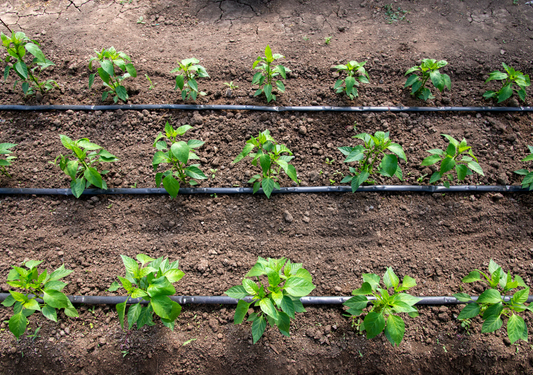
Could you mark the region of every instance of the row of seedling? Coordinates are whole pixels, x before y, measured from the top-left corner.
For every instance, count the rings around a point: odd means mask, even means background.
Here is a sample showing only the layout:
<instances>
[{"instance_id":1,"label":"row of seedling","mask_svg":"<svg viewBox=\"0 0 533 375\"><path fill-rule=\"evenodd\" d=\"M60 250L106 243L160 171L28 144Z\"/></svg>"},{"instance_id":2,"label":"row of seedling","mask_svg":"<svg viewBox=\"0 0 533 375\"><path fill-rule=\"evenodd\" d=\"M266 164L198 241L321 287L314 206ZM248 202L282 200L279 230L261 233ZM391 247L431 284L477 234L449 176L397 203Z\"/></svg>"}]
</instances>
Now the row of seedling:
<instances>
[{"instance_id":1,"label":"row of seedling","mask_svg":"<svg viewBox=\"0 0 533 375\"><path fill-rule=\"evenodd\" d=\"M186 142L178 139L193 127L184 125L175 129L167 122L163 133L158 134L153 145L157 149L152 160L153 171L157 171L161 165L167 165L166 170L155 174L155 180L157 187L163 186L170 196L176 198L183 183L193 186L198 184L197 180L208 179L198 164L191 164L200 157L194 151L205 143L201 140L191 139ZM375 183L370 179L372 175L379 174L385 177L403 179L403 173L398 160L408 161L401 145L391 141L388 133L378 131L374 135L363 133L353 136L364 143L356 146L339 147L339 151L346 156L345 163L357 163L349 167L347 175L342 178L341 183L350 183L353 193L364 183ZM231 163L236 163L247 157L251 157L251 164L260 171L247 182L253 185L253 194L261 188L268 198L274 190L280 189L280 180L282 170L295 184L299 182L296 168L291 163L294 156L289 148L276 142L267 129L247 141L242 151ZM64 135L60 135L61 142L72 154L60 155L51 163L58 166L72 179L71 188L73 195L79 198L87 187L94 186L101 189L108 189L103 177L109 170L98 171L97 167L102 163L118 161L118 158L85 137L76 141ZM436 183L441 180L447 188L455 178L461 182L474 173L485 175L471 148L464 139L460 142L451 136L443 134L449 143L446 149L437 149L427 150L431 154L421 162L422 167L440 164L430 178L429 183ZM4 159L0 159L0 172L10 178L7 168L15 157L11 155L11 150L17 144L3 143L0 147L0 154L9 155ZM524 176L522 186L533 190L533 172L522 169L514 172ZM533 147L528 145L530 154L521 161L533 161Z\"/></svg>"},{"instance_id":2,"label":"row of seedling","mask_svg":"<svg viewBox=\"0 0 533 375\"><path fill-rule=\"evenodd\" d=\"M1 32L2 45L6 50L4 77L5 81L12 70L15 74L14 88L20 81L24 95L31 95L39 91L43 93L59 85L53 80L40 81L40 73L55 64L45 57L38 42L30 39L23 32L16 32L9 37ZM100 51L95 51L96 55L90 58L88 68L91 72L89 76L89 89L93 86L96 76L99 76L105 89L102 95L102 102L112 95L115 104L119 99L125 102L129 99L127 90L123 83L125 79L137 77L137 71L128 55L111 47ZM264 95L268 102L276 99L276 92L281 93L285 92L285 85L281 79L285 80L290 69L275 62L285 57L280 54L273 54L268 44L264 56L260 56L253 62L252 69L257 72L252 77L252 85L258 86L254 96ZM408 77L404 87L411 87L411 93L414 97L425 100L435 98L426 84L429 80L441 93L446 88L451 91L451 81L450 76L439 71L448 64L445 60L423 59L421 65L412 67L404 74ZM195 99L206 94L198 88L198 78L209 78L209 74L197 58L189 58L181 61L170 73L177 73L175 89L181 91L182 100ZM523 102L526 97L525 87L530 86L530 77L503 63L504 72L497 71L491 72L487 81L502 81L502 87L496 91L487 91L483 96L487 99L496 98L499 103L509 99L515 91ZM364 67L366 62L349 61L345 64L334 66L338 73L345 75L335 82L333 89L339 94L344 94L353 101L358 95L358 87L361 83L369 84L370 77ZM150 91L155 85L146 73ZM231 82L226 84L232 89L238 88ZM97 73L93 73L95 67Z\"/></svg>"},{"instance_id":3,"label":"row of seedling","mask_svg":"<svg viewBox=\"0 0 533 375\"><path fill-rule=\"evenodd\" d=\"M315 289L311 274L299 263L293 263L285 258L275 259L259 257L257 262L243 279L242 284L231 288L224 293L238 301L234 316L234 323L252 322L251 329L254 344L260 339L268 325L278 328L281 334L290 337L290 324L296 313L306 312L301 300ZM155 325L154 314L159 317L163 325L173 330L183 307L168 297L177 294L174 285L185 275L179 268L178 261L170 263L167 258L154 259L144 254L138 254L137 260L121 255L126 271L124 277L118 276L120 282L114 281L108 290L113 292L122 287L127 291L127 300L141 298L145 303L136 302L127 308L127 301L117 304L116 308L122 329L125 323L129 329ZM419 316L415 306L421 299L405 292L417 285L414 278L405 275L402 282L389 266L381 279L377 274L362 274L363 282L360 288L353 290L353 296L344 303L346 307L345 316L352 318L352 325L360 333L366 332L367 338L371 339L383 332L391 344L400 345L405 333L405 324L401 314L406 314L413 318ZM503 325L503 319L507 319L507 334L512 344L520 339L528 342L528 330L525 321L519 314L527 310L532 311L533 306L526 305L529 295L529 289L520 276L506 273L491 259L487 273L475 269L462 279L463 283L484 282L488 287L475 301L470 295L461 292L453 295L461 302L466 303L458 317L464 327L470 327L471 320L479 315L483 321L481 333L497 332ZM32 260L24 263L21 267L13 266L7 278L7 284L21 291L12 291L2 304L7 307L13 306L14 312L8 323L10 331L18 338L23 335L29 322L28 317L39 311L48 319L57 322L57 310L62 309L67 317L78 317L78 313L72 303L62 291L67 284L60 280L74 271L64 269L63 265L49 274L46 269L39 274L38 267L42 262ZM509 299L507 294L516 288L520 288ZM251 302L245 301L250 296Z\"/></svg>"}]
</instances>

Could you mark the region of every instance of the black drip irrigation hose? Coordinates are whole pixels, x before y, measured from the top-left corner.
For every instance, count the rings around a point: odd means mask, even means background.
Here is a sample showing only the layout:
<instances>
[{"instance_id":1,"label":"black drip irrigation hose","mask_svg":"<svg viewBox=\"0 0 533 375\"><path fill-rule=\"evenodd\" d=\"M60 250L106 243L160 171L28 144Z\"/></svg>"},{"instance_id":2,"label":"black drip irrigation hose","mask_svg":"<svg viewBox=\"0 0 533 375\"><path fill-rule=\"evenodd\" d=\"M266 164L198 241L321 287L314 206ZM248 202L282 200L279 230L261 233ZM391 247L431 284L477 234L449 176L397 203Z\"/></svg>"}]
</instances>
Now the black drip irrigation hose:
<instances>
[{"instance_id":1,"label":"black drip irrigation hose","mask_svg":"<svg viewBox=\"0 0 533 375\"><path fill-rule=\"evenodd\" d=\"M141 298L133 299L121 296L67 296L72 303L80 304L95 305L115 305L123 302L127 300L127 304L144 303L149 303ZM236 305L239 300L224 296L170 296L170 299L181 304L219 304ZM305 305L341 305L352 297L318 296L300 297L301 302ZM421 300L416 305L448 305L465 304L459 301L455 297L443 296L420 296ZM4 300L11 294L7 293L0 293L0 301ZM530 295L526 302L529 303L533 302L533 295ZM509 301L512 296L504 296L504 301ZM252 301L252 297L246 297L245 299L248 303ZM471 298L475 301L478 297L473 295ZM371 301L376 299L373 297L367 297ZM41 304L42 300L38 299Z\"/></svg>"},{"instance_id":2,"label":"black drip irrigation hose","mask_svg":"<svg viewBox=\"0 0 533 375\"><path fill-rule=\"evenodd\" d=\"M528 192L528 189L513 185L469 185L451 186L447 188L443 186L390 185L375 185L373 186L363 186L358 188L356 192L402 192L425 193L441 193L464 192L472 193L499 192L511 193ZM169 195L164 188L112 188L107 190L99 189L86 189L82 195L92 196L97 195ZM351 192L351 186L318 186L316 187L284 187L278 190L274 190L272 194L297 193L347 193ZM0 188L0 195L50 195L73 196L71 189L43 189L21 188ZM253 188L248 188L241 187L237 188L183 188L178 191L180 195L184 194L188 195L193 194L253 194ZM259 193L264 192L260 188Z\"/></svg>"},{"instance_id":3,"label":"black drip irrigation hose","mask_svg":"<svg viewBox=\"0 0 533 375\"><path fill-rule=\"evenodd\" d=\"M126 110L187 110L199 111L206 110L233 110L252 111L275 112L287 112L291 111L296 112L533 112L533 107L463 107L454 107L450 106L438 107L405 107L401 106L381 107L366 106L356 107L318 106L284 106L280 107L274 106L234 105L197 105L175 104L126 104L122 105L39 105L35 106L17 105L0 105L0 111L65 111L69 110L78 111L105 111Z\"/></svg>"}]
</instances>

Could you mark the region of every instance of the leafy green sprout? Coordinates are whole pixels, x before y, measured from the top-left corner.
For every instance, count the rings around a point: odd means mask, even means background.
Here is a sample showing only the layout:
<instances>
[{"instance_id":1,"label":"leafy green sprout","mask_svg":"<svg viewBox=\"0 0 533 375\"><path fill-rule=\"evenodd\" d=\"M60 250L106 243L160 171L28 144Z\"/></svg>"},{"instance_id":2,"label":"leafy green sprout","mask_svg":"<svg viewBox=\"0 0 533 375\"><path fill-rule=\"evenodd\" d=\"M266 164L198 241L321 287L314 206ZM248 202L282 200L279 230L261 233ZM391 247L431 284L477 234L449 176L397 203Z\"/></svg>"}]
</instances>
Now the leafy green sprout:
<instances>
[{"instance_id":1,"label":"leafy green sprout","mask_svg":"<svg viewBox=\"0 0 533 375\"><path fill-rule=\"evenodd\" d=\"M40 81L40 74L47 68L56 64L47 59L40 48L40 44L36 41L28 38L23 32L15 32L9 37L3 33L0 33L3 47L7 50L7 54L4 60L6 64L4 71L4 80L6 81L11 70L15 72L18 78L14 84L14 88L21 81L21 85L24 95L32 95L36 93L36 89L43 94L47 91L51 90L55 87L59 87L55 80ZM28 52L34 57L28 65L24 60Z\"/></svg>"},{"instance_id":2,"label":"leafy green sprout","mask_svg":"<svg viewBox=\"0 0 533 375\"><path fill-rule=\"evenodd\" d=\"M458 181L463 181L468 176L472 175L473 171L483 176L484 174L482 168L478 163L478 159L474 155L471 148L467 145L466 138L460 142L449 135L441 134L450 142L446 150L437 149L427 150L431 155L426 158L422 161L421 166L430 166L435 164L441 162L439 170L433 173L429 182L434 183L442 179L446 178L448 179L443 181L443 185L448 188L453 180L453 170L455 169Z\"/></svg>"},{"instance_id":3,"label":"leafy green sprout","mask_svg":"<svg viewBox=\"0 0 533 375\"><path fill-rule=\"evenodd\" d=\"M382 7L385 11L385 18L389 24L392 24L393 22L402 21L404 20L409 12L409 11L402 10L400 6L398 6L397 11L395 11L392 4L386 4Z\"/></svg>"},{"instance_id":4,"label":"leafy green sprout","mask_svg":"<svg viewBox=\"0 0 533 375\"><path fill-rule=\"evenodd\" d=\"M211 177L213 179L215 179L216 175L216 171L217 173L218 169L210 169Z\"/></svg>"},{"instance_id":5,"label":"leafy green sprout","mask_svg":"<svg viewBox=\"0 0 533 375\"><path fill-rule=\"evenodd\" d=\"M502 81L503 87L498 91L486 91L483 95L484 99L497 98L499 104L512 96L515 90L522 101L525 101L526 97L526 92L525 88L531 86L529 75L525 75L521 72L514 69L502 62L505 72L495 71L491 73L485 83L492 81Z\"/></svg>"},{"instance_id":6,"label":"leafy green sprout","mask_svg":"<svg viewBox=\"0 0 533 375\"><path fill-rule=\"evenodd\" d=\"M376 132L373 136L366 133L362 133L355 136L353 138L364 140L364 145L360 145L353 147L346 146L338 148L346 157L344 163L359 162L358 167L349 167L350 174L343 178L341 183L350 183L352 188L352 192L355 192L372 174L376 173L374 168L378 168L377 173L387 177L398 177L401 181L403 177L401 168L398 162L398 157L407 162L406 156L401 145L391 142L388 132ZM392 152L394 154L387 154L386 151Z\"/></svg>"},{"instance_id":7,"label":"leafy green sprout","mask_svg":"<svg viewBox=\"0 0 533 375\"><path fill-rule=\"evenodd\" d=\"M101 100L105 101L109 94L114 95L113 100L116 103L119 99L125 102L128 100L129 96L126 89L122 84L124 80L130 77L137 77L137 72L134 66L131 62L131 58L123 52L119 52L113 47L99 51L95 50L96 56L91 57L89 61L88 69L93 71L93 63L96 62L101 66L96 70L103 82L104 87L108 87L109 91L104 91ZM89 90L93 86L96 75L94 73L89 75ZM115 70L115 65L119 70L121 74L116 74Z\"/></svg>"},{"instance_id":8,"label":"leafy green sprout","mask_svg":"<svg viewBox=\"0 0 533 375\"><path fill-rule=\"evenodd\" d=\"M137 24L145 24L144 17L142 16L140 16L137 21Z\"/></svg>"},{"instance_id":9,"label":"leafy green sprout","mask_svg":"<svg viewBox=\"0 0 533 375\"><path fill-rule=\"evenodd\" d=\"M501 328L503 324L502 316L507 318L507 332L509 340L513 343L519 340L523 340L528 342L528 333L527 326L523 318L517 314L527 310L533 311L532 305L525 305L529 295L529 289L522 278L517 275L513 279L510 272L505 273L501 267L491 259L488 267L489 273L486 274L477 269L469 273L461 282L465 283L482 282L488 285L489 288L482 293L475 301L467 293L458 293L454 295L460 302L468 303L458 316L459 320L471 319L479 315L483 318L482 333L488 333L493 332ZM511 298L504 297L507 293L519 287L524 288L515 292ZM498 289L502 289L502 295Z\"/></svg>"},{"instance_id":10,"label":"leafy green sprout","mask_svg":"<svg viewBox=\"0 0 533 375\"><path fill-rule=\"evenodd\" d=\"M158 83L153 83L151 79L148 74L145 74L145 76L149 83L149 88L148 88L150 91L154 89L157 84Z\"/></svg>"},{"instance_id":11,"label":"leafy green sprout","mask_svg":"<svg viewBox=\"0 0 533 375\"><path fill-rule=\"evenodd\" d=\"M325 44L328 45L330 44L332 38L330 35L329 37L325 37Z\"/></svg>"},{"instance_id":12,"label":"leafy green sprout","mask_svg":"<svg viewBox=\"0 0 533 375\"><path fill-rule=\"evenodd\" d=\"M286 79L286 73L292 71L282 65L272 66L275 61L285 57L280 54L273 54L269 45L267 45L265 49L265 56L259 56L253 64L252 69L259 70L253 77L252 81L252 85L257 85L261 87L255 92L254 97L264 93L269 103L272 100L276 101L276 95L272 94L274 84L281 93L285 92L285 87L282 81L276 78L279 76L284 79Z\"/></svg>"},{"instance_id":13,"label":"leafy green sprout","mask_svg":"<svg viewBox=\"0 0 533 375\"><path fill-rule=\"evenodd\" d=\"M224 85L228 86L230 90L235 90L239 87L233 83L233 81L229 82L228 84L228 82L224 82Z\"/></svg>"},{"instance_id":14,"label":"leafy green sprout","mask_svg":"<svg viewBox=\"0 0 533 375\"><path fill-rule=\"evenodd\" d=\"M196 101L198 95L205 97L206 93L198 90L197 78L210 78L205 68L199 64L199 60L195 58L189 58L178 62L178 66L169 73L181 72L176 77L176 83L175 90L180 89L182 98L183 100L190 99Z\"/></svg>"},{"instance_id":15,"label":"leafy green sprout","mask_svg":"<svg viewBox=\"0 0 533 375\"><path fill-rule=\"evenodd\" d=\"M95 166L103 162L114 162L120 160L100 146L91 142L86 137L75 141L64 135L60 135L61 142L65 148L73 152L65 156L61 154L56 157L54 161L50 163L60 167L60 169L72 179L71 184L71 191L76 198L79 198L85 189L93 185L98 188L107 190L107 185L101 176L108 173L108 170L99 172ZM71 161L70 157L76 157Z\"/></svg>"},{"instance_id":16,"label":"leafy green sprout","mask_svg":"<svg viewBox=\"0 0 533 375\"><path fill-rule=\"evenodd\" d=\"M234 286L224 293L228 296L239 300L237 306L234 317L234 323L239 325L243 322L248 310L252 306L259 307L261 311L250 314L247 321L252 321L252 335L254 344L260 339L266 329L267 321L272 327L277 326L280 332L285 336L290 337L290 320L295 318L295 312L306 312L300 299L312 292L315 288L312 282L312 275L304 269L301 263L293 263L285 258L277 259L264 259L259 257L257 262L244 277L256 278L256 282L246 278L242 280L242 285ZM245 300L246 296L251 296L251 303Z\"/></svg>"},{"instance_id":17,"label":"leafy green sprout","mask_svg":"<svg viewBox=\"0 0 533 375\"><path fill-rule=\"evenodd\" d=\"M27 318L39 310L47 319L57 322L57 309L64 309L65 314L69 317L78 317L78 313L68 298L62 291L67 284L59 280L74 272L71 270L66 270L63 265L49 274L46 269L39 274L38 267L43 261L30 260L23 263L22 267L13 266L7 277L7 284L12 287L21 289L22 292L9 291L10 295L5 299L2 305L6 307L14 307L14 313L9 320L8 325L11 332L15 335L17 339L25 332L29 322ZM43 303L37 302L37 297L42 299ZM36 335L38 331L33 334Z\"/></svg>"},{"instance_id":18,"label":"leafy green sprout","mask_svg":"<svg viewBox=\"0 0 533 375\"><path fill-rule=\"evenodd\" d=\"M121 256L126 272L125 277L118 276L120 283L114 281L108 290L114 292L122 286L127 292L128 298L141 298L149 304L144 307L140 302L130 306L126 316L126 307L127 301L117 304L116 308L122 328L124 328L124 318L127 317L128 329L132 328L135 323L140 330L145 325L154 326L153 317L154 313L161 318L162 324L173 331L175 322L181 312L181 306L168 297L177 293L172 284L178 282L184 275L183 271L179 270L179 261L169 263L168 258L162 258L154 259L144 254L138 254L136 257L137 261L124 255Z\"/></svg>"},{"instance_id":19,"label":"leafy green sprout","mask_svg":"<svg viewBox=\"0 0 533 375\"><path fill-rule=\"evenodd\" d=\"M445 60L437 61L433 59L423 59L420 66L415 66L407 70L405 74L406 76L419 70L421 74L420 78L417 74L412 74L407 80L403 88L412 87L411 95L423 100L434 99L434 97L429 89L425 86L429 79L440 92L443 92L445 87L451 90L451 78L446 74L440 73L439 69L449 64Z\"/></svg>"},{"instance_id":20,"label":"leafy green sprout","mask_svg":"<svg viewBox=\"0 0 533 375\"><path fill-rule=\"evenodd\" d=\"M187 165L190 160L195 160L199 159L194 149L201 147L205 142L198 140L192 139L187 142L177 140L177 136L182 136L189 130L194 128L188 124L175 129L167 122L165 126L165 136L160 132L156 138L153 145L158 151L154 155L152 163L155 172L161 164L170 164L171 168L163 172L156 173L155 180L158 188L163 182L163 186L172 198L177 198L181 184L187 183L192 186L199 184L194 180L202 180L207 178L200 168L200 164ZM160 140L165 137L170 141L170 146L166 141Z\"/></svg>"},{"instance_id":21,"label":"leafy green sprout","mask_svg":"<svg viewBox=\"0 0 533 375\"><path fill-rule=\"evenodd\" d=\"M294 157L291 151L284 145L278 144L270 134L269 129L263 132L259 133L258 137L252 137L247 141L243 150L231 163L237 163L249 155L252 159L251 164L256 167L261 166L262 173L253 176L247 183L253 183L253 193L255 194L261 186L268 199L274 189L280 189L279 181L281 169L295 182L298 182L296 168L289 163ZM252 153L253 148L257 148L257 152Z\"/></svg>"},{"instance_id":22,"label":"leafy green sprout","mask_svg":"<svg viewBox=\"0 0 533 375\"><path fill-rule=\"evenodd\" d=\"M360 63L356 61L350 61L345 65L339 65L335 66L335 67L339 73L345 71L347 75L346 78L337 80L334 86L334 90L336 90L336 93L340 93L345 92L348 97L352 100L358 97L358 92L357 87L360 83L369 83L369 76L364 67L366 61ZM354 122L354 130L356 127L356 122Z\"/></svg>"},{"instance_id":23,"label":"leafy green sprout","mask_svg":"<svg viewBox=\"0 0 533 375\"><path fill-rule=\"evenodd\" d=\"M525 176L523 180L522 181L522 187L524 188L528 188L530 191L533 190L533 171L529 173L529 170L525 169L521 169L514 172L514 173ZM533 146L528 146L528 150L529 148L530 153L526 158L522 159L522 162L532 161L533 159ZM1 144L0 146L0 151L1 149ZM1 164L1 159L0 162Z\"/></svg>"},{"instance_id":24,"label":"leafy green sprout","mask_svg":"<svg viewBox=\"0 0 533 375\"><path fill-rule=\"evenodd\" d=\"M7 143L1 143L0 146L0 155L9 155L4 159L0 159L0 174L1 174L9 178L11 178L11 176L8 172L6 168L6 167L11 166L11 161L17 158L16 157L11 155L10 155L13 151L9 150L12 148L16 146L17 146L17 144Z\"/></svg>"},{"instance_id":25,"label":"leafy green sprout","mask_svg":"<svg viewBox=\"0 0 533 375\"><path fill-rule=\"evenodd\" d=\"M354 296L343 304L348 307L347 313L355 317L361 315L369 303L368 295L373 297L371 310L367 314L359 327L361 332L366 331L368 339L372 339L382 332L393 346L399 345L403 339L405 331L405 324L399 313L406 313L411 317L418 317L418 312L414 305L422 299L403 292L417 285L416 280L406 275L400 285L399 279L393 271L391 267L388 267L383 277L383 282L385 289L381 288L379 275L373 274L362 274L363 281L362 287L351 292ZM393 293L388 293L391 288Z\"/></svg>"}]
</instances>

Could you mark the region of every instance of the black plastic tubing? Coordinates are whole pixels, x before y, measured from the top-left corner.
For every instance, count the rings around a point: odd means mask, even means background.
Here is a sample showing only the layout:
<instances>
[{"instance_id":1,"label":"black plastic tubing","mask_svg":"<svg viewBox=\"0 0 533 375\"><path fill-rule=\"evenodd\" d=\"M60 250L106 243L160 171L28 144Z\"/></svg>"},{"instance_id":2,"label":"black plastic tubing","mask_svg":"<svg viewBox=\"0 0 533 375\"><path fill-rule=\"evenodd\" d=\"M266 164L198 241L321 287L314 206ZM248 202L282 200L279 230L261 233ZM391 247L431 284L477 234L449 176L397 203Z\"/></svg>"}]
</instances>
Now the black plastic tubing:
<instances>
[{"instance_id":1,"label":"black plastic tubing","mask_svg":"<svg viewBox=\"0 0 533 375\"><path fill-rule=\"evenodd\" d=\"M514 185L469 185L451 186L447 188L443 186L390 185L376 185L372 186L363 186L358 188L356 192L402 192L425 193L440 193L463 192L471 193L492 192L503 192L512 193L527 192L530 190ZM169 195L164 188L112 188L107 190L97 189L86 189L82 195L92 196L95 195ZM272 194L297 193L346 193L351 192L351 186L318 186L316 187L284 187L278 190L274 190ZM69 196L73 195L70 189L43 189L21 188L0 188L0 195L54 195ZM179 190L179 194L253 194L253 188L248 188L240 187L238 188L183 188ZM263 193L262 189L259 189L258 193Z\"/></svg>"},{"instance_id":2,"label":"black plastic tubing","mask_svg":"<svg viewBox=\"0 0 533 375\"><path fill-rule=\"evenodd\" d=\"M0 105L0 111L65 111L69 110L78 111L99 111L128 110L163 110L167 109L178 110L236 110L253 111L276 112L286 112L290 111L299 112L533 112L533 107L454 107L450 106L438 107L400 107L396 106L386 107L375 107L371 106L351 107L319 106L281 106L283 107L271 106L237 105L197 105L175 104L126 104L122 105L40 105L36 106L16 105Z\"/></svg>"},{"instance_id":3,"label":"black plastic tubing","mask_svg":"<svg viewBox=\"0 0 533 375\"><path fill-rule=\"evenodd\" d=\"M221 304L236 305L239 300L224 296L169 296L172 300L181 304ZM126 301L129 297L117 296L67 296L72 303L81 304L94 305L98 304L115 305ZM310 296L299 299L305 305L341 305L352 297L318 296ZM416 305L448 305L465 304L459 301L455 297L443 296L420 296L421 300ZM141 298L133 299L130 298L127 302L128 304L143 303L148 303ZM4 300L11 294L7 293L0 293L0 301ZM533 302L533 297L531 294L528 298L527 303ZM250 303L253 297L248 297L244 299ZM505 296L504 299L508 302L512 296ZM478 296L472 296L472 300L477 300ZM367 297L371 301L376 299L373 297Z\"/></svg>"}]
</instances>

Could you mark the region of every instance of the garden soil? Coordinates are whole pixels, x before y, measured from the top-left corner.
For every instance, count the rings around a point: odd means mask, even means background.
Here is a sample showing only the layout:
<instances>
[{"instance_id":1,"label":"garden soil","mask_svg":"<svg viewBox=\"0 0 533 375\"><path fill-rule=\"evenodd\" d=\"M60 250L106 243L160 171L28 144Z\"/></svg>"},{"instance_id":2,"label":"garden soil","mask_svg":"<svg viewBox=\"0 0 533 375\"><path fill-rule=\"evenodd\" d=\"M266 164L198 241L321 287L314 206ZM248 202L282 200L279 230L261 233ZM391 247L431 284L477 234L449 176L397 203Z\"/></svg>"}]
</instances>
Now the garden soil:
<instances>
[{"instance_id":1,"label":"garden soil","mask_svg":"<svg viewBox=\"0 0 533 375\"><path fill-rule=\"evenodd\" d=\"M25 98L11 76L0 87L0 104L101 104L102 85L99 81L89 91L87 61L94 51L113 46L131 56L139 77L126 80L131 104L184 103L173 85L176 60L195 56L211 76L198 82L205 94L197 103L267 105L263 97L254 97L251 65L269 43L274 53L286 55L283 64L290 69L284 92L270 105L465 106L497 105L482 98L483 91L498 85L483 83L504 62L529 74L532 70L533 8L522 1L398 1L196 1L102 1L80 0L14 1L0 3L0 17L13 31L21 31L42 43L43 53L57 65L42 75L58 81L60 88L42 96ZM178 260L186 276L176 284L177 295L220 295L239 282L258 257L287 257L309 269L317 286L312 295L346 296L362 285L361 273L382 273L391 265L399 276L411 275L419 284L411 290L414 295L447 296L462 290L478 296L484 287L459 281L473 268L487 269L489 258L533 286L533 198L528 194L435 194L347 193L339 194L239 195L121 196L71 197L43 196L0 196L0 292L10 290L5 280L11 266L32 258L42 260L49 270L63 264L74 271L65 290L71 295L124 295L106 289L124 270L119 254L133 257L139 253ZM481 319L464 328L456 318L462 306L421 306L419 318L406 318L406 335L400 347L392 347L382 335L368 341L341 306L310 306L292 322L290 339L269 327L258 344L252 345L250 324L233 325L233 305L185 305L173 332L160 324L138 330L122 331L113 306L79 306L80 317L72 320L59 313L59 324L32 315L27 334L17 341L6 326L12 310L0 307L0 374L181 374L274 374L533 374L533 348L528 342L511 345L503 328L492 334L481 334ZM202 170L210 177L200 187L250 186L246 181L258 171L245 160L231 165L249 137L269 128L275 139L291 148L301 186L337 185L349 169L337 147L360 144L352 136L360 132L385 131L406 150L407 162L400 162L405 180L376 178L376 183L426 185L433 169L419 166L428 149L447 147L441 133L467 140L480 160L485 176L468 176L467 184L521 184L514 170L531 167L522 161L533 142L530 114L449 113L267 113L240 111L118 111L110 112L0 112L0 142L17 143L10 178L0 177L1 187L68 188L70 179L49 161L65 151L58 138L61 133L75 139L87 137L120 158L105 177L109 187L155 187L152 143L165 124L194 126L187 136L207 142L198 151ZM403 73L424 58L445 59L450 64L441 70L451 76L452 88L426 103L410 98ZM333 93L332 86L339 76L330 67L351 60L366 61L371 83L359 86L359 97L352 101ZM230 91L223 83L232 81L238 88ZM522 105L512 98L501 106ZM281 186L293 186L292 181L284 176ZM533 320L526 312L526 322L531 330ZM146 73L156 86L151 90Z\"/></svg>"}]
</instances>

